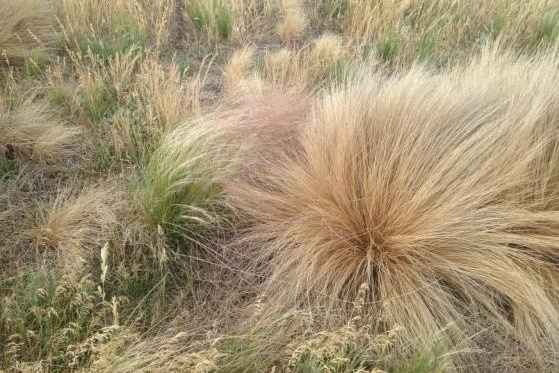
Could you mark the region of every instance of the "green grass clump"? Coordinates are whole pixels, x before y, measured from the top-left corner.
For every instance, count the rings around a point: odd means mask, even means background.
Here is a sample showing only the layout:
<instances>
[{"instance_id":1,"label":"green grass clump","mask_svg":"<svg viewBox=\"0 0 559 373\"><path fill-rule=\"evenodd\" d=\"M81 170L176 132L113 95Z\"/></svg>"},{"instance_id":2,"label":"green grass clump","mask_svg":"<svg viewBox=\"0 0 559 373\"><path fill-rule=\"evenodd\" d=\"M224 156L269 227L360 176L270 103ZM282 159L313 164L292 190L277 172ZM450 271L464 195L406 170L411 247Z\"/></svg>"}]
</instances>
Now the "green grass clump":
<instances>
[{"instance_id":1,"label":"green grass clump","mask_svg":"<svg viewBox=\"0 0 559 373\"><path fill-rule=\"evenodd\" d=\"M204 255L204 249L210 238L218 229L218 223L223 224L228 212L221 200L222 194L221 188L214 178L219 166L219 159L213 147L213 132L201 126L190 123L179 127L168 135L131 182L131 190L134 219L140 225L135 229L137 238L131 241L140 243L132 249L125 251L113 266L122 269L121 274L110 281L118 292L128 297L133 309L124 309L123 314L132 319L140 318L142 326L151 327L172 312L173 299L179 294L191 295L193 291L193 276L199 270L202 262L196 259Z\"/></svg>"},{"instance_id":2,"label":"green grass clump","mask_svg":"<svg viewBox=\"0 0 559 373\"><path fill-rule=\"evenodd\" d=\"M418 59L421 61L428 61L432 58L435 48L434 48L437 37L433 31L428 31L420 37L417 47L418 51L417 50Z\"/></svg>"},{"instance_id":3,"label":"green grass clump","mask_svg":"<svg viewBox=\"0 0 559 373\"><path fill-rule=\"evenodd\" d=\"M96 33L92 34L82 33L76 33L72 35L67 35L65 42L65 49L72 54L76 52L81 64L85 66L92 64L97 65L102 64L106 65L116 58L117 56L132 52L139 54L144 50L147 44L146 36L140 29L136 21L131 18L121 16L107 22L105 26Z\"/></svg>"},{"instance_id":4,"label":"green grass clump","mask_svg":"<svg viewBox=\"0 0 559 373\"><path fill-rule=\"evenodd\" d=\"M203 2L190 2L186 7L186 15L198 32L206 32L209 37L218 37L223 40L227 40L230 36L232 27L232 17L230 9L224 5L208 1L207 3Z\"/></svg>"},{"instance_id":5,"label":"green grass clump","mask_svg":"<svg viewBox=\"0 0 559 373\"><path fill-rule=\"evenodd\" d=\"M386 36L380 43L378 47L378 54L381 59L385 62L389 62L393 60L397 53L400 45L400 41L396 32L391 30Z\"/></svg>"},{"instance_id":6,"label":"green grass clump","mask_svg":"<svg viewBox=\"0 0 559 373\"><path fill-rule=\"evenodd\" d=\"M81 93L80 101L83 112L91 121L99 123L112 114L117 103L116 100L116 90L104 81L94 81Z\"/></svg>"},{"instance_id":7,"label":"green grass clump","mask_svg":"<svg viewBox=\"0 0 559 373\"><path fill-rule=\"evenodd\" d=\"M559 8L558 10L552 11L552 10L545 12L537 25L535 41L535 44L539 46L540 45L548 46L553 44L557 39L559 35Z\"/></svg>"},{"instance_id":8,"label":"green grass clump","mask_svg":"<svg viewBox=\"0 0 559 373\"><path fill-rule=\"evenodd\" d=\"M53 372L64 372L85 362L90 358L91 351L80 344L88 338L99 333L112 324L112 305L104 300L97 284L89 275L79 279L59 276L47 271L30 271L21 276L7 280L1 285L0 312L0 368L10 368L22 364L35 363L37 369Z\"/></svg>"},{"instance_id":9,"label":"green grass clump","mask_svg":"<svg viewBox=\"0 0 559 373\"><path fill-rule=\"evenodd\" d=\"M1 155L0 156L0 183L4 182L18 175L18 169L16 163L10 160L5 158L3 154Z\"/></svg>"},{"instance_id":10,"label":"green grass clump","mask_svg":"<svg viewBox=\"0 0 559 373\"><path fill-rule=\"evenodd\" d=\"M152 225L156 227L160 227L169 235L173 237L181 237L186 241L195 242L201 238L208 227L215 220L221 190L219 186L214 180L215 164L215 154L209 147L208 133L197 134L195 130L183 132L180 136L181 128L167 139L161 148L156 151L147 166L142 172L140 184L141 204Z\"/></svg>"},{"instance_id":11,"label":"green grass clump","mask_svg":"<svg viewBox=\"0 0 559 373\"><path fill-rule=\"evenodd\" d=\"M50 87L47 96L48 100L54 110L55 109L62 116L71 116L77 109L77 104L75 101L75 91L72 87L67 84L58 84ZM84 96L79 97L83 99Z\"/></svg>"},{"instance_id":12,"label":"green grass clump","mask_svg":"<svg viewBox=\"0 0 559 373\"><path fill-rule=\"evenodd\" d=\"M137 51L137 54L145 45L145 41L143 35L137 30L125 30L122 34L110 35L106 35L100 39L91 40L86 47L86 51L90 52L87 56L88 59L94 58L96 61L100 61L107 63L112 59L119 55L132 51Z\"/></svg>"},{"instance_id":13,"label":"green grass clump","mask_svg":"<svg viewBox=\"0 0 559 373\"><path fill-rule=\"evenodd\" d=\"M216 19L218 33L221 38L227 40L231 32L231 16L229 10L225 7L220 7L220 8L217 14L217 21Z\"/></svg>"}]
</instances>

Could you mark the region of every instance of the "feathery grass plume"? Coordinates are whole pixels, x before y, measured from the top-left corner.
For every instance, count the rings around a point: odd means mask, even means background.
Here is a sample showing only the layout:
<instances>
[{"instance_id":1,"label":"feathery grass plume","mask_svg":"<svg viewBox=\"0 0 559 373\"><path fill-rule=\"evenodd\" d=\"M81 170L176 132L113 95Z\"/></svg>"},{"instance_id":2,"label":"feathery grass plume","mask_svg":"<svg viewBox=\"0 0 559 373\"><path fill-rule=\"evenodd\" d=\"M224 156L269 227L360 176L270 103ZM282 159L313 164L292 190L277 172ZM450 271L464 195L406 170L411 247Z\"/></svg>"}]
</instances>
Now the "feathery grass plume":
<instances>
[{"instance_id":1,"label":"feathery grass plume","mask_svg":"<svg viewBox=\"0 0 559 373\"><path fill-rule=\"evenodd\" d=\"M13 158L20 157L40 162L46 162L75 155L80 145L80 136L82 128L74 126L66 126L54 119L50 109L45 102L35 102L34 97L29 97L19 104L12 99L0 93L0 143L6 155Z\"/></svg>"},{"instance_id":2,"label":"feathery grass plume","mask_svg":"<svg viewBox=\"0 0 559 373\"><path fill-rule=\"evenodd\" d=\"M320 98L300 136L301 150L274 159L251 180L238 181L229 187L233 203L252 224L239 239L246 256L253 259L253 271L263 278L262 290L273 300L270 311L309 304L329 310L341 309L355 296L361 283L371 283L372 291L366 302L373 329L382 332L397 325L404 327L397 344L416 341L418 346L443 329L451 346L483 331L482 321L502 336L513 335L535 365L557 364L559 340L559 238L556 231L559 223L559 170L558 163L559 72L555 58L514 61L488 53L470 65L450 73L432 74L417 67L387 79L365 75L343 88ZM495 347L481 343L481 347L493 352ZM456 363L467 358L458 354L454 356Z\"/></svg>"},{"instance_id":3,"label":"feathery grass plume","mask_svg":"<svg viewBox=\"0 0 559 373\"><path fill-rule=\"evenodd\" d=\"M235 107L227 120L223 121L222 126L234 142L243 144L246 149L243 153L240 167L244 174L258 176L253 171L259 168L268 167L267 161L290 151L298 148L298 135L308 113L311 102L310 97L304 92L304 88L299 86L288 86L262 83L250 92L241 92L237 98Z\"/></svg>"},{"instance_id":4,"label":"feathery grass plume","mask_svg":"<svg viewBox=\"0 0 559 373\"><path fill-rule=\"evenodd\" d=\"M19 65L23 63L25 59L40 52L43 52L56 42L58 34L54 27L55 16L50 0L5 0L0 3L0 66L6 63L10 65Z\"/></svg>"},{"instance_id":5,"label":"feathery grass plume","mask_svg":"<svg viewBox=\"0 0 559 373\"><path fill-rule=\"evenodd\" d=\"M198 242L208 227L215 223L224 208L221 189L218 180L219 175L226 175L235 164L235 150L219 140L225 139L217 125L220 121L208 116L183 123L166 136L161 146L155 152L142 173L139 188L136 196L146 224L153 227L162 227L166 234L176 235L187 242Z\"/></svg>"}]
</instances>

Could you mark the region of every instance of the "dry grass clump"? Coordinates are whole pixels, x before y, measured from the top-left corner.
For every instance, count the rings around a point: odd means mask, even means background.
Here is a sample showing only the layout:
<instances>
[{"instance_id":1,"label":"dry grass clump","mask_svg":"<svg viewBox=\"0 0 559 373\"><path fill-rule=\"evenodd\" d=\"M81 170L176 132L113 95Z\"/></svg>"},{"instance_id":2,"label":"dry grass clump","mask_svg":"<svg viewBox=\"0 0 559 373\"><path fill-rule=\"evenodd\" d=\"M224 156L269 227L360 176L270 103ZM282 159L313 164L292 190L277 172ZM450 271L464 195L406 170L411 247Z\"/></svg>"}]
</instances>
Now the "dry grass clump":
<instances>
[{"instance_id":1,"label":"dry grass clump","mask_svg":"<svg viewBox=\"0 0 559 373\"><path fill-rule=\"evenodd\" d=\"M13 65L19 65L28 57L45 50L56 42L58 37L57 32L54 26L55 20L54 12L50 0L46 1L40 0L5 0L0 3L0 66L4 64Z\"/></svg>"},{"instance_id":2,"label":"dry grass clump","mask_svg":"<svg viewBox=\"0 0 559 373\"><path fill-rule=\"evenodd\" d=\"M302 36L307 25L307 21L303 7L299 0L283 0L281 4L282 18L277 28L278 35L282 41L287 42L296 40Z\"/></svg>"},{"instance_id":3,"label":"dry grass clump","mask_svg":"<svg viewBox=\"0 0 559 373\"><path fill-rule=\"evenodd\" d=\"M334 34L327 33L322 35L314 41L314 46L313 50L312 55L318 62L329 62L337 60L342 57L345 51L342 37Z\"/></svg>"},{"instance_id":4,"label":"dry grass clump","mask_svg":"<svg viewBox=\"0 0 559 373\"><path fill-rule=\"evenodd\" d=\"M228 92L233 93L239 89L251 64L254 53L254 48L250 47L245 47L235 52L234 52L224 68L224 81L225 87Z\"/></svg>"},{"instance_id":5,"label":"dry grass clump","mask_svg":"<svg viewBox=\"0 0 559 373\"><path fill-rule=\"evenodd\" d=\"M298 51L287 48L282 48L282 49L269 53L264 56L263 68L262 72L267 81L277 85L305 85L308 83L310 74L309 68L303 55Z\"/></svg>"},{"instance_id":6,"label":"dry grass clump","mask_svg":"<svg viewBox=\"0 0 559 373\"><path fill-rule=\"evenodd\" d=\"M11 158L20 157L24 159L29 159L39 162L46 162L58 159L63 159L75 155L80 145L81 128L74 126L66 126L56 120L48 105L44 102L36 102L31 96L21 103L14 103L13 99L0 93L0 145L6 157Z\"/></svg>"},{"instance_id":7,"label":"dry grass clump","mask_svg":"<svg viewBox=\"0 0 559 373\"><path fill-rule=\"evenodd\" d=\"M495 333L512 334L521 345L531 350L530 360L544 364L556 364L559 329L558 279L557 264L559 250L556 231L559 171L557 167L558 142L556 120L559 110L557 60L551 59L512 62L489 55L453 73L431 74L418 68L388 79L364 75L357 81L320 99L301 135L299 151L269 160L270 166L248 181L234 183L229 187L234 203L251 224L240 240L246 257L253 259L253 271L263 277L262 291L273 300L271 310L310 305L337 311L353 298L364 281L373 287L365 305L372 330L381 333L397 325L404 327L397 343L422 342L453 324L459 326L443 333L451 346L483 331L480 319L492 327Z\"/></svg>"},{"instance_id":8,"label":"dry grass clump","mask_svg":"<svg viewBox=\"0 0 559 373\"><path fill-rule=\"evenodd\" d=\"M66 273L76 273L83 269L84 261L90 262L103 246L114 238L117 224L116 212L122 207L122 193L112 188L98 188L85 191L76 196L69 190L62 190L50 205L43 206L38 210L39 220L37 226L28 233L33 237L37 250L50 252L56 257Z\"/></svg>"}]
</instances>

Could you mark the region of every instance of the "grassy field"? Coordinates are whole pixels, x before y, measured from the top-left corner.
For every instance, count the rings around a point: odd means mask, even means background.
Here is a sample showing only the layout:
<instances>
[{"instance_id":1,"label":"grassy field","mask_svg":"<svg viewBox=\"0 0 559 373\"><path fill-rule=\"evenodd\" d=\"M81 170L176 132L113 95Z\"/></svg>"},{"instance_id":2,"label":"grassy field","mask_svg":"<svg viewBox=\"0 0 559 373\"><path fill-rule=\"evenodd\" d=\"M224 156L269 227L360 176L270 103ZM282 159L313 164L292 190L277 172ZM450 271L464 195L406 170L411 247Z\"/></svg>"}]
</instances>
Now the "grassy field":
<instances>
[{"instance_id":1,"label":"grassy field","mask_svg":"<svg viewBox=\"0 0 559 373\"><path fill-rule=\"evenodd\" d=\"M307 373L330 372L553 372L559 370L559 3L555 0L314 0L0 0L0 372L296 372Z\"/></svg>"}]
</instances>

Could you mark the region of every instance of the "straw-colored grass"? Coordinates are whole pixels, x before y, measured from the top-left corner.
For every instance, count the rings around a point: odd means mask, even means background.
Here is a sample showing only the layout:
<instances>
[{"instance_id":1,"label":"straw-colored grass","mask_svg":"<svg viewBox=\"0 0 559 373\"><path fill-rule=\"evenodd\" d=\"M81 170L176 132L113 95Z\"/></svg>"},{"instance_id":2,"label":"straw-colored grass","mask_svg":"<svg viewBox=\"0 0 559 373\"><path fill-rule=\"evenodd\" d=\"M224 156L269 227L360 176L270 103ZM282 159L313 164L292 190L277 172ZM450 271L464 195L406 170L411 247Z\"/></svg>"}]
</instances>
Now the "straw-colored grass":
<instances>
[{"instance_id":1,"label":"straw-colored grass","mask_svg":"<svg viewBox=\"0 0 559 373\"><path fill-rule=\"evenodd\" d=\"M68 158L76 155L80 148L80 135L82 131L80 127L64 125L57 119L51 108L42 100L35 100L33 95L22 102L12 96L0 94L0 145L3 151L2 156L13 159L18 158L25 160L33 160L41 163Z\"/></svg>"},{"instance_id":2,"label":"straw-colored grass","mask_svg":"<svg viewBox=\"0 0 559 373\"><path fill-rule=\"evenodd\" d=\"M283 0L281 4L282 17L281 21L278 25L277 32L281 40L285 42L293 41L299 38L303 35L307 22L303 7L300 1L296 0Z\"/></svg>"},{"instance_id":3,"label":"straw-colored grass","mask_svg":"<svg viewBox=\"0 0 559 373\"><path fill-rule=\"evenodd\" d=\"M268 159L268 167L247 182L234 182L230 188L235 204L252 224L239 240L246 256L252 258L253 268L263 279L262 290L272 301L271 310L313 305L332 313L354 298L361 282L373 287L366 304L372 327L380 333L396 326L404 327L398 343L425 343L434 333L445 332L451 346L483 332L485 324L494 328L492 333L512 334L541 364L557 363L559 313L557 264L559 250L556 232L559 170L557 166L557 118L559 107L557 60L511 61L488 54L475 63L451 73L433 74L418 68L388 79L364 73L358 80L319 99L293 151ZM493 346L477 345L494 352Z\"/></svg>"}]
</instances>

